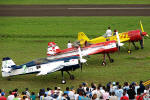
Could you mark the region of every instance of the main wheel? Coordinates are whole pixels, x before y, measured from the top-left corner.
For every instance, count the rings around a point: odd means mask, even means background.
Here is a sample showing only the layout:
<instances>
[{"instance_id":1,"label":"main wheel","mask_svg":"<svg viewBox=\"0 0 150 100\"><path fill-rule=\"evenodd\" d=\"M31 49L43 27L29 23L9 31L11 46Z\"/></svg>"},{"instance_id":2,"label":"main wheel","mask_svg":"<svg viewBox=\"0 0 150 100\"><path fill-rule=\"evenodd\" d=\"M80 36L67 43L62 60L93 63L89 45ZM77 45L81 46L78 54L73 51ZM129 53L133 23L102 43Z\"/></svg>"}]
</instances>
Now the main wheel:
<instances>
[{"instance_id":1,"label":"main wheel","mask_svg":"<svg viewBox=\"0 0 150 100\"><path fill-rule=\"evenodd\" d=\"M106 62L104 60L101 65L104 66L106 66Z\"/></svg>"},{"instance_id":2,"label":"main wheel","mask_svg":"<svg viewBox=\"0 0 150 100\"><path fill-rule=\"evenodd\" d=\"M66 81L64 80L61 81L62 84L66 84Z\"/></svg>"},{"instance_id":3,"label":"main wheel","mask_svg":"<svg viewBox=\"0 0 150 100\"><path fill-rule=\"evenodd\" d=\"M70 75L70 79L72 80L76 79L74 77L74 75Z\"/></svg>"},{"instance_id":4,"label":"main wheel","mask_svg":"<svg viewBox=\"0 0 150 100\"><path fill-rule=\"evenodd\" d=\"M110 59L110 63L113 63L114 61L114 59Z\"/></svg>"},{"instance_id":5,"label":"main wheel","mask_svg":"<svg viewBox=\"0 0 150 100\"><path fill-rule=\"evenodd\" d=\"M127 54L131 54L131 50L126 51L129 53Z\"/></svg>"}]
</instances>

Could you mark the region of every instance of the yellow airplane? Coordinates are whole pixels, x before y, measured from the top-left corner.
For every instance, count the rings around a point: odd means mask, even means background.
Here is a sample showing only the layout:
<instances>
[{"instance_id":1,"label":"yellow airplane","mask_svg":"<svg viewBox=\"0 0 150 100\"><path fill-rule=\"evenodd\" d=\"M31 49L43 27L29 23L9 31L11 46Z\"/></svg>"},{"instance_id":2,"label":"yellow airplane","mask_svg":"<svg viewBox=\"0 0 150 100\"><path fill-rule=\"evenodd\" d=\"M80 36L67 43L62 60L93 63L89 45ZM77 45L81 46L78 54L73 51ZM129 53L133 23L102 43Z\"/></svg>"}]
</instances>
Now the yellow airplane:
<instances>
[{"instance_id":1,"label":"yellow airplane","mask_svg":"<svg viewBox=\"0 0 150 100\"><path fill-rule=\"evenodd\" d=\"M107 37L101 36L93 39L89 39L83 32L79 32L78 35L78 40L80 41L80 45L83 46L87 43L89 43L93 44L102 42L109 41L113 40L118 41L117 37L118 37L121 43L123 42L127 42L127 41L129 42L129 46L128 53L131 53L130 46L131 41L134 46L136 50L139 49L135 44L134 42L140 41L141 49L143 49L143 36L148 36L147 32L144 32L144 30L141 22L140 20L141 30L133 30L126 32L119 33L118 36L116 35L112 35L111 37Z\"/></svg>"}]
</instances>

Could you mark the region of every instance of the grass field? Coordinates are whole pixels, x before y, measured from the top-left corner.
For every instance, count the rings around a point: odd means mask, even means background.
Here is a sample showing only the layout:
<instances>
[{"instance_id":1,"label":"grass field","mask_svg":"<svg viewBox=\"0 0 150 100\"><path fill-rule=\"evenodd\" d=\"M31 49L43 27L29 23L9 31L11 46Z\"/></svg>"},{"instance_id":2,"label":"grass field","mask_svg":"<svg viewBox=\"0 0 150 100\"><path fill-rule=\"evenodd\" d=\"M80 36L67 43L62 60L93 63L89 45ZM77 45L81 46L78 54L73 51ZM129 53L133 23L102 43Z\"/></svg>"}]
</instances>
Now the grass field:
<instances>
[{"instance_id":1,"label":"grass field","mask_svg":"<svg viewBox=\"0 0 150 100\"><path fill-rule=\"evenodd\" d=\"M22 5L27 4L46 4L44 5L51 4L150 4L150 0L0 0L0 4L24 4Z\"/></svg>"},{"instance_id":2,"label":"grass field","mask_svg":"<svg viewBox=\"0 0 150 100\"><path fill-rule=\"evenodd\" d=\"M60 47L62 49L66 48L67 40L75 41L77 38L77 33L82 31L86 33L91 38L93 38L103 34L109 25L112 26L112 30L117 29L121 32L136 29L140 29L139 20L142 20L145 32L150 32L149 25L150 27L150 17L0 17L0 47L1 45L0 52L0 60L4 57L8 56L12 58L16 64L22 64L37 58L46 57L47 43L51 41L55 41ZM122 83L125 81L129 81L130 82L135 81L139 82L141 80L147 81L146 80L150 79L150 49L149 45L150 39L145 39L145 46L144 50L140 50L136 51L133 48L132 55L128 55L126 51L127 51L127 42L125 47L121 48L120 54L116 53L111 55L115 62L111 64L108 61L108 65L106 67L102 67L101 64L102 55L98 55L90 56L90 58L87 58L88 62L88 66L86 65L83 66L83 73L79 69L71 73L75 74L75 80L70 80L68 75L65 72L65 78L68 83L64 85L60 84L61 76L60 72L49 74L45 76L28 75L25 75L12 77L12 81L8 81L4 78L0 78L0 88L3 88L7 90L13 89L17 87L21 92L24 88L28 87L32 91L37 91L41 88L51 87L52 88L55 86L59 86L64 89L67 86L73 86L77 87L81 82L88 82L89 84L92 82L105 84L110 81L118 81ZM136 44L139 45L139 43Z\"/></svg>"}]
</instances>

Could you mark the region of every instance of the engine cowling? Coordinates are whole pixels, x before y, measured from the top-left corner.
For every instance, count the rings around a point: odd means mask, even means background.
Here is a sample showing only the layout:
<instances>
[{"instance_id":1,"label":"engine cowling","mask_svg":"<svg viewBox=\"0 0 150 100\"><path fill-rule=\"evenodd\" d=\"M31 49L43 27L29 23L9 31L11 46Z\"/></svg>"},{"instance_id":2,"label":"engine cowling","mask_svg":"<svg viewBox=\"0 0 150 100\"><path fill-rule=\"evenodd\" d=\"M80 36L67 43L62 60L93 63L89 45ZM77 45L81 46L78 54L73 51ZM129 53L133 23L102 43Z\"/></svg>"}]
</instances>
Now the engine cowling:
<instances>
[{"instance_id":1,"label":"engine cowling","mask_svg":"<svg viewBox=\"0 0 150 100\"><path fill-rule=\"evenodd\" d=\"M139 30L131 30L133 31L129 31L128 34L129 37L131 42L133 42L137 41L142 40L142 36L147 36L147 32L142 32Z\"/></svg>"}]
</instances>

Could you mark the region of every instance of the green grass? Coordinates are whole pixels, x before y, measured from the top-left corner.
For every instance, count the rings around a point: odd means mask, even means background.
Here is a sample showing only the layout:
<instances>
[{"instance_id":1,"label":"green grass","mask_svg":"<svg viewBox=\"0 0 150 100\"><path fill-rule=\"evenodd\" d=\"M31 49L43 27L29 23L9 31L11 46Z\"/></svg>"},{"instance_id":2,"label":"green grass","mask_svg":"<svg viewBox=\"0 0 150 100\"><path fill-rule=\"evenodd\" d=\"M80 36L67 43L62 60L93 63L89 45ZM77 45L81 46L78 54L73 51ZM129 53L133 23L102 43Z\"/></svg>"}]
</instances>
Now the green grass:
<instances>
[{"instance_id":1,"label":"green grass","mask_svg":"<svg viewBox=\"0 0 150 100\"><path fill-rule=\"evenodd\" d=\"M0 4L24 4L22 5L26 4L24 5L29 4L46 4L44 5L51 4L150 4L150 1L148 0L0 0Z\"/></svg>"},{"instance_id":2,"label":"green grass","mask_svg":"<svg viewBox=\"0 0 150 100\"><path fill-rule=\"evenodd\" d=\"M66 48L67 41L70 40L75 41L77 38L77 33L82 31L86 33L91 38L93 38L103 34L109 25L114 29L118 29L119 32L137 29L140 29L139 20L142 20L145 32L150 32L149 25L150 27L150 17L0 17L0 60L4 57L8 56L12 58L16 64L22 64L37 58L46 57L47 43L51 41L55 41L60 47L62 49ZM83 73L79 69L71 73L75 74L75 80L70 80L68 75L65 72L65 78L68 84L64 85L60 84L61 78L61 73L59 72L54 73L43 76L38 76L38 78L35 74L29 75L25 75L12 77L12 81L9 81L5 78L0 78L0 88L4 88L7 91L11 89L18 88L22 91L27 87L32 91L37 91L41 88L51 87L52 88L55 86L59 86L64 89L67 86L73 86L77 87L82 82L88 82L89 84L92 82L105 84L110 81L118 81L122 83L126 81L132 82L133 81L139 82L141 79L145 81L149 79L149 75L150 65L149 61L150 59L150 47L149 45L150 39L145 39L145 46L144 50L140 50L136 51L133 48L132 55L128 55L126 51L127 51L127 42L125 47L121 48L120 54L116 53L110 55L114 58L115 62L111 64L107 61L108 63L107 67L102 67L101 64L102 55L101 54L90 56L90 58L86 58L88 61L88 65L83 65ZM136 44L139 45L139 43Z\"/></svg>"}]
</instances>

